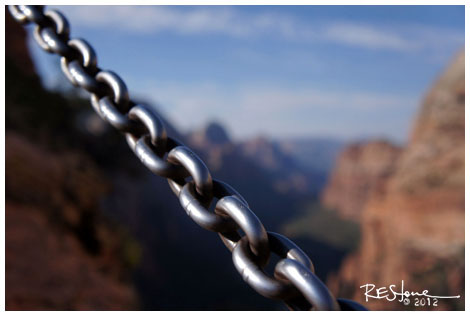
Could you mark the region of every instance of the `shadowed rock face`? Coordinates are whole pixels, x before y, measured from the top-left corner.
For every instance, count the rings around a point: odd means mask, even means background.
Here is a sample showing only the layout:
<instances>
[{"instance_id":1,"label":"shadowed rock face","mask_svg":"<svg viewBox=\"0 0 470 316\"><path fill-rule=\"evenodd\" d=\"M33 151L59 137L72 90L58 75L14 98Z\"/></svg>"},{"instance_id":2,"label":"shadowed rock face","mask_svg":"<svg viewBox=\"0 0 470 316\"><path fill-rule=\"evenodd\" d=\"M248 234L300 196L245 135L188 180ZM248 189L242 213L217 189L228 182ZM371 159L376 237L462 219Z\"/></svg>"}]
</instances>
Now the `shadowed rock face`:
<instances>
[{"instance_id":1,"label":"shadowed rock face","mask_svg":"<svg viewBox=\"0 0 470 316\"><path fill-rule=\"evenodd\" d=\"M128 265L124 246L130 241L100 215L99 197L109 189L109 184L88 158L77 153L59 153L48 152L15 133L9 132L6 138L6 253L6 310L121 310L131 309L137 307L135 293L129 284Z\"/></svg>"},{"instance_id":2,"label":"shadowed rock face","mask_svg":"<svg viewBox=\"0 0 470 316\"><path fill-rule=\"evenodd\" d=\"M382 193L373 193L367 198L362 211L362 224L363 237L359 251L347 259L338 275L332 278L329 283L336 293L364 302L363 290L358 288L363 284L372 283L379 287L394 284L400 285L404 279L406 289L416 291L428 290L430 294L441 296L464 295L464 214L465 194L464 133L465 129L464 112L464 53L461 52L437 81L427 95L416 120L410 140L397 160L393 173L387 179ZM440 299L437 307L414 307L412 303L406 307L397 301L375 300L366 305L372 309L464 309L464 299Z\"/></svg>"},{"instance_id":3,"label":"shadowed rock face","mask_svg":"<svg viewBox=\"0 0 470 316\"><path fill-rule=\"evenodd\" d=\"M7 10L6 15L6 71L7 83L5 108L7 125L5 144L5 239L5 301L7 310L121 310L137 308L137 299L129 280L129 270L130 262L126 262L125 245L130 241L127 235L120 232L118 227L100 216L100 197L110 189L105 175L98 170L88 155L80 150L61 152L44 149L45 126L60 136L60 132L53 128L70 123L61 116L67 112L54 109L67 105L65 100L42 89L26 46L26 33L23 27L13 20ZM49 100L48 110L62 119L45 121L37 113L41 111L47 112L40 101Z\"/></svg>"},{"instance_id":4,"label":"shadowed rock face","mask_svg":"<svg viewBox=\"0 0 470 316\"><path fill-rule=\"evenodd\" d=\"M13 60L16 65L21 69L23 73L29 76L35 76L35 70L26 45L26 33L25 29L18 25L18 23L11 16L6 5L5 7L5 24L6 29L5 46L6 50L5 51L6 58Z\"/></svg>"}]
</instances>

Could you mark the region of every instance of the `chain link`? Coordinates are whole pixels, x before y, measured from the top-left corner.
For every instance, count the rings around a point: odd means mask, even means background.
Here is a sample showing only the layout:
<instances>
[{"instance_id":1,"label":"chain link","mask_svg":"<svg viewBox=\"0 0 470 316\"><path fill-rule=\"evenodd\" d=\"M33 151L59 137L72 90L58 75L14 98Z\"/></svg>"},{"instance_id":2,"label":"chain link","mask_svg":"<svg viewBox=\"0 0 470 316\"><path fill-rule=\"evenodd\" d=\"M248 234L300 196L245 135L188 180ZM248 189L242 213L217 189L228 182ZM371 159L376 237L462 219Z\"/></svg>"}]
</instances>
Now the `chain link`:
<instances>
[{"instance_id":1,"label":"chain link","mask_svg":"<svg viewBox=\"0 0 470 316\"><path fill-rule=\"evenodd\" d=\"M193 151L176 140L168 136L162 121L156 113L146 106L134 104L130 99L127 88L123 80L114 72L101 70L98 66L96 54L92 46L83 39L70 39L70 30L68 20L57 10L44 10L44 6L18 5L10 5L9 10L13 17L21 24L35 23L34 37L39 46L46 51L61 56L60 62L63 73L73 85L81 88L91 93L91 105L100 117L125 135L129 147L146 167L159 176L167 178L171 189L179 199L181 205L187 214L202 228L218 233L223 242L232 253L233 263L245 282L262 295L269 298L283 300L291 310L366 310L363 306L353 301L341 299L336 300L324 284L314 273L314 267L308 256L296 245L286 237L273 232L267 232L260 220L250 209L244 198L229 185L212 177L206 165ZM280 259L275 266L274 275L270 276L264 269L270 260L271 254L276 254ZM215 207L210 208L214 199L218 199Z\"/></svg>"}]
</instances>

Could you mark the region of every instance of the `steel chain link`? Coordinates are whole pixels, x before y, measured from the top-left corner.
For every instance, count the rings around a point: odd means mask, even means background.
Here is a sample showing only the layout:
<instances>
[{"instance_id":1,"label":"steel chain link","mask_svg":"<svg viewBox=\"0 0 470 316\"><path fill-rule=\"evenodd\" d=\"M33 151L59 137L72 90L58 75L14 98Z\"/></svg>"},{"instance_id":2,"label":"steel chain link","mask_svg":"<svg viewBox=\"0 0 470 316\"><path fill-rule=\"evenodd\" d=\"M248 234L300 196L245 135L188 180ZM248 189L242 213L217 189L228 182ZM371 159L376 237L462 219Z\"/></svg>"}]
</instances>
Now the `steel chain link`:
<instances>
[{"instance_id":1,"label":"steel chain link","mask_svg":"<svg viewBox=\"0 0 470 316\"><path fill-rule=\"evenodd\" d=\"M162 121L154 111L142 105L135 104L130 100L127 88L123 80L112 71L101 70L98 66L96 54L92 46L83 39L70 39L70 30L68 20L57 10L44 10L44 6L18 5L10 5L9 10L13 17L22 24L35 23L34 38L42 49L61 56L60 63L62 71L72 84L90 92L92 106L99 116L125 135L129 147L146 167L155 174L167 178L171 189L179 199L180 203L187 214L202 228L218 233L223 242L232 253L233 263L245 282L262 295L269 298L283 300L291 310L364 310L363 306L353 301L341 299L336 300L324 284L314 273L314 267L308 256L296 245L286 237L276 233L266 231L260 220L250 209L244 198L229 185L212 177L204 162L190 149L167 135ZM271 276L264 270L272 254L276 254L280 259L275 266L275 275ZM210 207L213 199L218 199L213 211Z\"/></svg>"}]
</instances>

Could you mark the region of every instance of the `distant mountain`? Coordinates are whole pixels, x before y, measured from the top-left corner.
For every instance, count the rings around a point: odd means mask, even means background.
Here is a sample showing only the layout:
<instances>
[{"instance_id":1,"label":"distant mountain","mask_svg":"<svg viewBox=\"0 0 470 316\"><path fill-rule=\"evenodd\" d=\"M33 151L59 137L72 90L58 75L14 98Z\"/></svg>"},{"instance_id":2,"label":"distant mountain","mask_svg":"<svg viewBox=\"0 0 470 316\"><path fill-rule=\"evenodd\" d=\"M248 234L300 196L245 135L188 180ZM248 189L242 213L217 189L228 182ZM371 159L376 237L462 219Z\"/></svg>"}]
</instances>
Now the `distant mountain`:
<instances>
[{"instance_id":1,"label":"distant mountain","mask_svg":"<svg viewBox=\"0 0 470 316\"><path fill-rule=\"evenodd\" d=\"M342 141L323 139L296 139L279 141L260 136L242 142L233 142L221 124L212 122L206 126L187 135L191 145L206 153L208 160L213 168L220 169L224 163L221 159L229 153L242 157L265 172L272 181L275 190L284 194L298 194L303 195L307 194L316 197L323 188L336 156L343 145Z\"/></svg>"},{"instance_id":2,"label":"distant mountain","mask_svg":"<svg viewBox=\"0 0 470 316\"><path fill-rule=\"evenodd\" d=\"M274 185L279 192L294 194L298 194L311 195L316 197L323 186L326 178L326 172L308 167L301 162L296 155L289 151L278 142L270 140L264 137L258 137L239 144L240 150L244 156L253 160L259 167L268 171L272 177Z\"/></svg>"},{"instance_id":3,"label":"distant mountain","mask_svg":"<svg viewBox=\"0 0 470 316\"><path fill-rule=\"evenodd\" d=\"M199 147L218 146L227 144L231 143L229 136L226 131L222 125L216 122L211 122L205 127L190 134L190 138L192 143Z\"/></svg>"}]
</instances>

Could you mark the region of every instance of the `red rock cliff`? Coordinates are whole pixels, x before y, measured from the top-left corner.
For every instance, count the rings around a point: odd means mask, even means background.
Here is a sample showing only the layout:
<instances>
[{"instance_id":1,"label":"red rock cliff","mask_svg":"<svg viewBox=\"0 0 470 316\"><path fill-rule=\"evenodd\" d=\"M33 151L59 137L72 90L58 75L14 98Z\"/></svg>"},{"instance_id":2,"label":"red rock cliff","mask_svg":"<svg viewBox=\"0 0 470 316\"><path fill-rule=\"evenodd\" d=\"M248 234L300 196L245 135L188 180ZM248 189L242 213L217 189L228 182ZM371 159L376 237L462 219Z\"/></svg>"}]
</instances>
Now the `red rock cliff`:
<instances>
[{"instance_id":1,"label":"red rock cliff","mask_svg":"<svg viewBox=\"0 0 470 316\"><path fill-rule=\"evenodd\" d=\"M386 181L393 172L396 165L396 161L402 149L384 140L371 141L373 142L352 144L343 151L338 158L332 175L327 186L322 195L322 204L328 208L336 210L340 216L356 221L360 221L360 216L366 202L372 194L379 194L383 193Z\"/></svg>"},{"instance_id":2,"label":"red rock cliff","mask_svg":"<svg viewBox=\"0 0 470 316\"><path fill-rule=\"evenodd\" d=\"M383 193L374 192L367 198L362 207L362 240L359 250L345 261L338 275L331 278L329 284L334 292L342 296L353 298L373 309L431 309L464 309L464 236L465 172L464 153L465 144L464 71L464 54L462 51L455 59L434 85L425 99L416 120L410 140L397 160L393 172L383 185ZM441 296L461 295L461 299L440 299L437 306L416 307L414 298L407 307L397 301L375 300L365 303L361 285L371 283L379 287L394 284L400 285L404 279L406 289L412 291L428 290L430 294Z\"/></svg>"}]
</instances>

